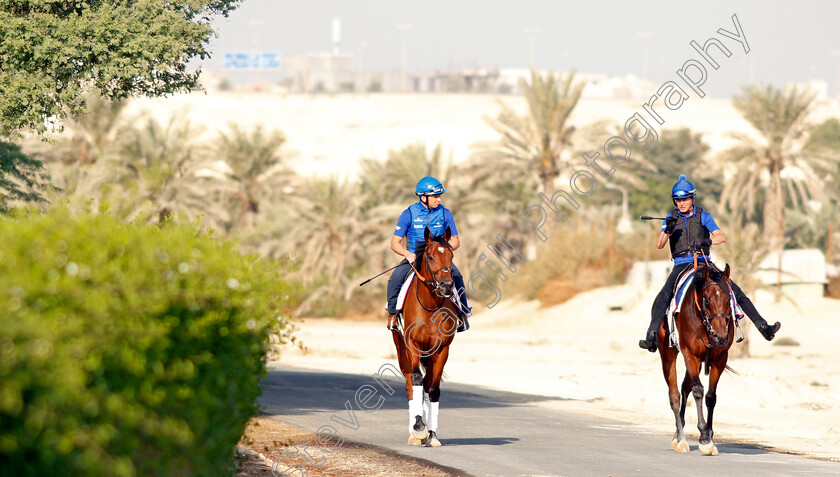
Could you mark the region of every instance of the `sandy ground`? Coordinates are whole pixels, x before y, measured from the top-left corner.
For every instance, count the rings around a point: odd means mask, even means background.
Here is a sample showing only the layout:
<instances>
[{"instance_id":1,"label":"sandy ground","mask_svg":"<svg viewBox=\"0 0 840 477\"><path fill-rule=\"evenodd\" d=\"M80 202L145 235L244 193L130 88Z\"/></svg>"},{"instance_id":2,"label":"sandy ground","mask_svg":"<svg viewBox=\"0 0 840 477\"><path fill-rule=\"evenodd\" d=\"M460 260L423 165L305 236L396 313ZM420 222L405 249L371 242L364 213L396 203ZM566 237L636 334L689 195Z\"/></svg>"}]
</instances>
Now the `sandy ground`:
<instances>
[{"instance_id":1,"label":"sandy ground","mask_svg":"<svg viewBox=\"0 0 840 477\"><path fill-rule=\"evenodd\" d=\"M648 323L650 304L657 290L638 290L625 285L588 291L561 305L540 309L536 302L503 301L492 310L473 314L470 331L456 335L446 369L448 381L473 384L495 389L560 397L566 400L545 401L539 405L621 420L660 432L666 446L675 428L658 356L636 347ZM759 295L755 302L769 321L779 320L784 325L772 344L767 342L751 327L751 358L730 360L729 365L740 374L725 373L720 382L714 423L716 438L742 441L806 455L840 461L840 362L837 345L840 334L836 317L840 300L818 298L799 302L800 311L789 302L775 303L769 295ZM371 322L310 319L301 325L300 336L309 350L285 349L280 360L282 364L352 373L371 374L387 361L396 364L393 344L384 319ZM686 412L686 430L691 444L697 443L696 412L692 402ZM446 427L446 384L442 385L441 435L458 431ZM621 307L621 311L610 311L610 307Z\"/></svg>"}]
</instances>

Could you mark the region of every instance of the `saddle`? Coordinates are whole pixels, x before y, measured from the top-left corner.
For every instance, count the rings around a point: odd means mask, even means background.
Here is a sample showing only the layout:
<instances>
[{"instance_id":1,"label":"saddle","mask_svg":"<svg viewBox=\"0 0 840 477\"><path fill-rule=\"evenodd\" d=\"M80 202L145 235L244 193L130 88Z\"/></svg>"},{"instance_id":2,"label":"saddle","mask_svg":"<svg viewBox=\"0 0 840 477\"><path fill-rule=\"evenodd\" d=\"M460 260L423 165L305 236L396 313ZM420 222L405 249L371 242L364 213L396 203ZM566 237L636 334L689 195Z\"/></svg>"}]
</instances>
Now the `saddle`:
<instances>
[{"instance_id":1,"label":"saddle","mask_svg":"<svg viewBox=\"0 0 840 477\"><path fill-rule=\"evenodd\" d=\"M396 304L396 309L398 313L401 313L404 307L406 297L411 287L415 273L412 269L407 275L406 278L401 287ZM467 315L471 314L472 308L469 302L469 297L466 298L467 304L467 310L465 311L460 301L456 299L457 295L453 295L451 298L459 312L462 314ZM387 310L387 302L385 307Z\"/></svg>"}]
</instances>

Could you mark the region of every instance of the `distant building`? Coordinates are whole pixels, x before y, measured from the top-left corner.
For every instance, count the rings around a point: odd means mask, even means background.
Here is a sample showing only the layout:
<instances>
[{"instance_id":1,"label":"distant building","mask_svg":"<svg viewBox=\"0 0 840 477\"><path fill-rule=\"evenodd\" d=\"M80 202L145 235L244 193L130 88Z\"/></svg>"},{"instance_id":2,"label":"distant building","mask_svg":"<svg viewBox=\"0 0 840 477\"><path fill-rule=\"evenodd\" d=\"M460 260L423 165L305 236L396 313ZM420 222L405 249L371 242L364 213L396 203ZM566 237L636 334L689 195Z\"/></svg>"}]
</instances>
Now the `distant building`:
<instances>
[{"instance_id":1,"label":"distant building","mask_svg":"<svg viewBox=\"0 0 840 477\"><path fill-rule=\"evenodd\" d=\"M289 90L293 92L326 93L351 92L355 90L354 55L338 53L308 53L286 57L283 61Z\"/></svg>"}]
</instances>

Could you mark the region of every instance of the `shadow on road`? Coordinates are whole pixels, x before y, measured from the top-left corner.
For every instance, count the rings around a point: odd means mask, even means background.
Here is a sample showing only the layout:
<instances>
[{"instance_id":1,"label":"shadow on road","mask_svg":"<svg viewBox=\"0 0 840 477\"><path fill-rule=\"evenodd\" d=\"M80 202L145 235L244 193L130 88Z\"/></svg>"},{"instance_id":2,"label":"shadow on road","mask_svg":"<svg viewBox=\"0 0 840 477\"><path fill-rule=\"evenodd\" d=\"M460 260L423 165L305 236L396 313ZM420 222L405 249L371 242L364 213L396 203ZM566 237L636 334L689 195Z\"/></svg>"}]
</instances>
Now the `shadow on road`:
<instances>
[{"instance_id":1,"label":"shadow on road","mask_svg":"<svg viewBox=\"0 0 840 477\"><path fill-rule=\"evenodd\" d=\"M304 415L316 412L344 410L347 400L354 407L358 408L354 401L358 390L365 386L371 386L379 392L372 402L377 402L380 396L385 399L380 409L387 410L405 410L406 406L405 382L389 377L384 380L390 390L384 385L368 376L285 367L270 370L263 382L264 393L261 402L272 407L273 412L290 415ZM450 383L442 383L441 404L448 409L489 408L507 407L544 401L558 401L571 400L566 398L507 392Z\"/></svg>"},{"instance_id":2,"label":"shadow on road","mask_svg":"<svg viewBox=\"0 0 840 477\"><path fill-rule=\"evenodd\" d=\"M520 439L516 437L488 437L486 438L465 438L445 439L441 439L441 443L445 446L476 446L480 445L499 446L510 444L519 441Z\"/></svg>"}]
</instances>

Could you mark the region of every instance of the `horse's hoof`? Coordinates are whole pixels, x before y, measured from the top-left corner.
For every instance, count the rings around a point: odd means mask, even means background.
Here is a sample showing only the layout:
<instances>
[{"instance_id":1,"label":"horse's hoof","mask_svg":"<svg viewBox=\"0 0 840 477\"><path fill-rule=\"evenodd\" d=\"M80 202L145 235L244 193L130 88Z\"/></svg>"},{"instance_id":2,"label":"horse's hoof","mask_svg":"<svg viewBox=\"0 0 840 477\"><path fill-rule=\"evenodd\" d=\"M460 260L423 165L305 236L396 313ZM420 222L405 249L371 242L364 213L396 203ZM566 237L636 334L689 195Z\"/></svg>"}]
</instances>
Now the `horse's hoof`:
<instances>
[{"instance_id":1,"label":"horse's hoof","mask_svg":"<svg viewBox=\"0 0 840 477\"><path fill-rule=\"evenodd\" d=\"M680 453L690 453L690 448L686 440L677 441L677 439L673 439L671 443L672 449Z\"/></svg>"},{"instance_id":2,"label":"horse's hoof","mask_svg":"<svg viewBox=\"0 0 840 477\"><path fill-rule=\"evenodd\" d=\"M426 446L433 447L439 447L442 445L438 438L437 437L435 432L430 430L428 439L426 439L425 444Z\"/></svg>"},{"instance_id":3,"label":"horse's hoof","mask_svg":"<svg viewBox=\"0 0 840 477\"><path fill-rule=\"evenodd\" d=\"M407 445L418 446L422 444L421 440L414 437L415 436L410 436L408 440Z\"/></svg>"},{"instance_id":4,"label":"horse's hoof","mask_svg":"<svg viewBox=\"0 0 840 477\"><path fill-rule=\"evenodd\" d=\"M711 455L715 456L719 455L718 449L716 447L713 441L708 442L710 443L704 444L699 444L699 448L700 452L704 455Z\"/></svg>"},{"instance_id":5,"label":"horse's hoof","mask_svg":"<svg viewBox=\"0 0 840 477\"><path fill-rule=\"evenodd\" d=\"M412 436L422 441L426 440L429 435L429 431L427 426L423 421L421 416L415 416L416 420L414 424L410 429L410 432Z\"/></svg>"}]
</instances>

